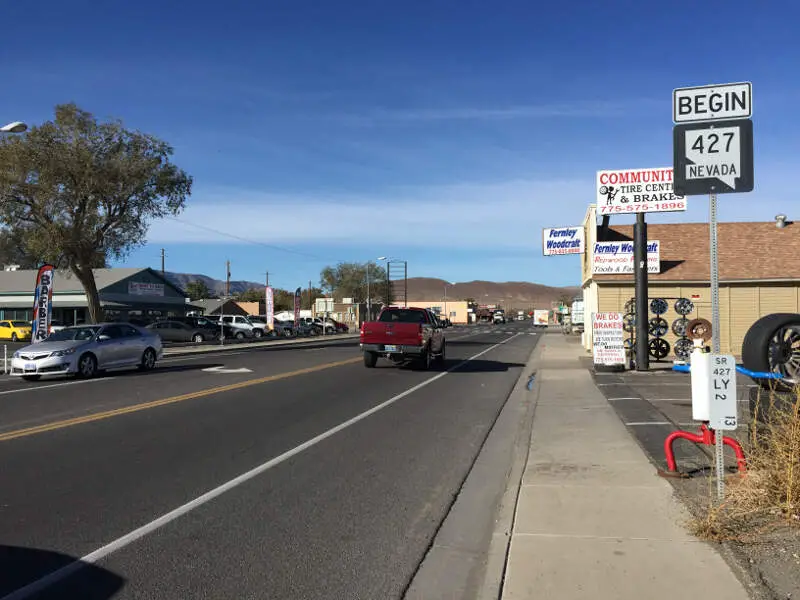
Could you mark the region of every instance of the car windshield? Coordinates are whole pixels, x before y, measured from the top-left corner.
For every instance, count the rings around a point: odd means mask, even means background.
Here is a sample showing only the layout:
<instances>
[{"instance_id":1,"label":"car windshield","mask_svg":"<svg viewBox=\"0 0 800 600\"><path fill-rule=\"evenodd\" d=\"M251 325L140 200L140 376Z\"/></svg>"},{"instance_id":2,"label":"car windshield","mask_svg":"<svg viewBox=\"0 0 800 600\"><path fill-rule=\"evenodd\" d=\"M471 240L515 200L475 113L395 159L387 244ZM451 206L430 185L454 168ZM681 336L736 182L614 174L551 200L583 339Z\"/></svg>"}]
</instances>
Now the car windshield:
<instances>
[{"instance_id":1,"label":"car windshield","mask_svg":"<svg viewBox=\"0 0 800 600\"><path fill-rule=\"evenodd\" d=\"M93 339L100 327L74 327L68 328L55 332L48 336L47 341L80 341Z\"/></svg>"},{"instance_id":2,"label":"car windshield","mask_svg":"<svg viewBox=\"0 0 800 600\"><path fill-rule=\"evenodd\" d=\"M12 321L12 322L13 327L20 328L29 327L32 325L31 324L25 321Z\"/></svg>"},{"instance_id":3,"label":"car windshield","mask_svg":"<svg viewBox=\"0 0 800 600\"><path fill-rule=\"evenodd\" d=\"M424 312L415 310L391 310L382 312L379 318L379 322L420 323L425 323L426 321Z\"/></svg>"}]
</instances>

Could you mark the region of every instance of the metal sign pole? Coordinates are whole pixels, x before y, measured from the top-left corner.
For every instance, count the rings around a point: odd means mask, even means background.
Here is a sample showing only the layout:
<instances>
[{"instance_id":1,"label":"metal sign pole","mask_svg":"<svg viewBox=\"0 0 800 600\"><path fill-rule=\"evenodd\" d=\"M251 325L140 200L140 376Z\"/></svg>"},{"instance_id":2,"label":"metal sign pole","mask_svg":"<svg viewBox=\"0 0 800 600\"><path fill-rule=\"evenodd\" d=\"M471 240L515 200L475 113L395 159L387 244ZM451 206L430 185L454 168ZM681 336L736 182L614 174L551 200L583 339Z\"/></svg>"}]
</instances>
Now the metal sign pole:
<instances>
[{"instance_id":1,"label":"metal sign pole","mask_svg":"<svg viewBox=\"0 0 800 600\"><path fill-rule=\"evenodd\" d=\"M649 371L648 322L649 311L648 302L647 226L644 213L639 212L636 216L636 221L634 225L634 271L635 293L635 345L636 371Z\"/></svg>"},{"instance_id":2,"label":"metal sign pole","mask_svg":"<svg viewBox=\"0 0 800 600\"><path fill-rule=\"evenodd\" d=\"M710 252L710 274L712 325L712 353L716 355L721 353L720 332L719 293L719 268L718 261L717 194L712 192L709 196ZM724 499L725 482L724 477L724 454L723 435L721 431L715 431L715 456L718 500ZM712 402L715 400L712 395Z\"/></svg>"}]
</instances>

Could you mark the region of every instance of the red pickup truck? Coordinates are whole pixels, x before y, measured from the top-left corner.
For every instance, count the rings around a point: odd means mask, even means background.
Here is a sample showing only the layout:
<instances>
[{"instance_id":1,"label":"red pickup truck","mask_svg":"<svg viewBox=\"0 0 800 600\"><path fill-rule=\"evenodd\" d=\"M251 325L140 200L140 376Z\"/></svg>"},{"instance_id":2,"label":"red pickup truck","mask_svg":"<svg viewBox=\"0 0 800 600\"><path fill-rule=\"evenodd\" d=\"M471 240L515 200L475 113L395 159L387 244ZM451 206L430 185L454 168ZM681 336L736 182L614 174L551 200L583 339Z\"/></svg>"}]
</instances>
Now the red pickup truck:
<instances>
[{"instance_id":1,"label":"red pickup truck","mask_svg":"<svg viewBox=\"0 0 800 600\"><path fill-rule=\"evenodd\" d=\"M434 361L444 363L446 351L446 343L442 326L435 314L425 308L401 308L387 307L380 312L377 321L363 323L360 332L360 346L364 354L364 365L368 368L374 368L379 357L384 357L396 365L415 360L425 369L429 369Z\"/></svg>"}]
</instances>

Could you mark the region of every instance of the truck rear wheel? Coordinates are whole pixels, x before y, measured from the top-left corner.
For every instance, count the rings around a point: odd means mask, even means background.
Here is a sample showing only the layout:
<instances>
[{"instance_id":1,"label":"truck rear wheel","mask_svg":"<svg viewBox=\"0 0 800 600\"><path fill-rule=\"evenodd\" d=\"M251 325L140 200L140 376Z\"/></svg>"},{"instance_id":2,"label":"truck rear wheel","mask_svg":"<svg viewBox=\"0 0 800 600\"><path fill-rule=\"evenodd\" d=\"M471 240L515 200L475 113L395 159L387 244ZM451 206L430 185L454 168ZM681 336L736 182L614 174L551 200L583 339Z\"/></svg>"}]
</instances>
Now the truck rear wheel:
<instances>
[{"instance_id":1,"label":"truck rear wheel","mask_svg":"<svg viewBox=\"0 0 800 600\"><path fill-rule=\"evenodd\" d=\"M376 365L378 357L377 353L368 351L365 351L363 357L365 367L370 368L374 368Z\"/></svg>"}]
</instances>

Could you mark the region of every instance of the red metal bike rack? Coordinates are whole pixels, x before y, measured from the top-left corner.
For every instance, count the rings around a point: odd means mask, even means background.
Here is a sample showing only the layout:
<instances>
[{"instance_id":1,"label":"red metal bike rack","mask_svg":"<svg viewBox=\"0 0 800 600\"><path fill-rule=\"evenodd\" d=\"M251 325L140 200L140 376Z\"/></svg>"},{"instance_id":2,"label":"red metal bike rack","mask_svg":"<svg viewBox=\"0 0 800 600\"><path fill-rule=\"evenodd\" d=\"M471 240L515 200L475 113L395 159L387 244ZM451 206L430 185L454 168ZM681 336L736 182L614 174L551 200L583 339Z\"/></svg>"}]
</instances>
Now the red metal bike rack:
<instances>
[{"instance_id":1,"label":"red metal bike rack","mask_svg":"<svg viewBox=\"0 0 800 600\"><path fill-rule=\"evenodd\" d=\"M669 472L677 472L677 467L673 447L674 442L678 439L684 439L705 445L712 446L716 444L715 431L709 428L704 421L700 426L700 433L698 434L680 430L673 432L667 436L664 445L664 449ZM746 460L744 452L740 444L734 439L723 435L723 443L732 448L736 456L738 469L743 475L746 471Z\"/></svg>"}]
</instances>

